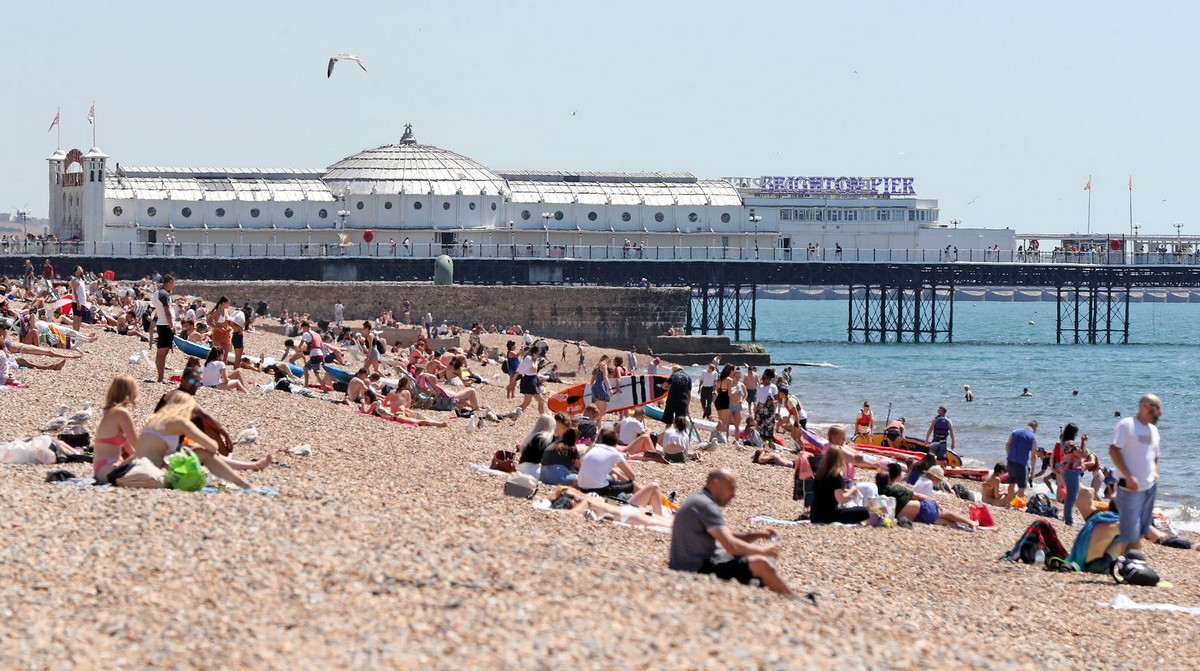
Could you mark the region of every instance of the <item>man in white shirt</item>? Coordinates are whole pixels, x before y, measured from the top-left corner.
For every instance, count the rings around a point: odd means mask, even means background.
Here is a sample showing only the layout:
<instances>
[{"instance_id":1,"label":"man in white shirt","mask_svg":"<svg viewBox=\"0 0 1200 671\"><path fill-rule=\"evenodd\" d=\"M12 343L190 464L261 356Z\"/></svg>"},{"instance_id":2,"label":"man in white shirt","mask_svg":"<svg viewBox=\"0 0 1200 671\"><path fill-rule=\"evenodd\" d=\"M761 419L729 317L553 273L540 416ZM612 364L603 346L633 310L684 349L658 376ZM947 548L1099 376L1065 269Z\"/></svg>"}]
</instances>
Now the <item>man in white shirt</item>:
<instances>
[{"instance_id":1,"label":"man in white shirt","mask_svg":"<svg viewBox=\"0 0 1200 671\"><path fill-rule=\"evenodd\" d=\"M171 298L171 294L175 284L174 276L167 275L163 280L158 291L154 294L153 303L156 314L156 360L157 382L163 383L165 364L167 357L174 345L174 335L176 327L174 308Z\"/></svg>"},{"instance_id":2,"label":"man in white shirt","mask_svg":"<svg viewBox=\"0 0 1200 671\"><path fill-rule=\"evenodd\" d=\"M612 430L606 429L601 431L596 442L583 456L580 461L579 476L575 485L586 493L592 493L607 497L629 496L627 503L635 506L650 505L657 514L661 514L661 498L659 485L654 482L641 487L634 483L634 473L625 461L625 455L616 449L617 436ZM624 479L614 479L613 475L621 475Z\"/></svg>"},{"instance_id":3,"label":"man in white shirt","mask_svg":"<svg viewBox=\"0 0 1200 671\"><path fill-rule=\"evenodd\" d=\"M1113 557L1121 557L1127 548L1141 548L1143 536L1150 532L1159 471L1160 444L1157 422L1162 412L1160 398L1152 394L1145 394L1140 398L1137 417L1127 417L1117 423L1109 453L1119 478L1116 496L1120 533L1108 552Z\"/></svg>"},{"instance_id":4,"label":"man in white shirt","mask_svg":"<svg viewBox=\"0 0 1200 671\"><path fill-rule=\"evenodd\" d=\"M343 326L344 314L344 306L338 299L333 308L335 324L340 328Z\"/></svg>"},{"instance_id":5,"label":"man in white shirt","mask_svg":"<svg viewBox=\"0 0 1200 671\"><path fill-rule=\"evenodd\" d=\"M636 346L631 346L629 351L627 353L627 358L628 368L631 374L637 374L638 362Z\"/></svg>"},{"instance_id":6,"label":"man in white shirt","mask_svg":"<svg viewBox=\"0 0 1200 671\"><path fill-rule=\"evenodd\" d=\"M702 407L703 419L707 420L711 418L713 404L715 383L718 375L715 364L711 363L707 366L705 371L701 373L699 378L700 390L700 398Z\"/></svg>"}]
</instances>

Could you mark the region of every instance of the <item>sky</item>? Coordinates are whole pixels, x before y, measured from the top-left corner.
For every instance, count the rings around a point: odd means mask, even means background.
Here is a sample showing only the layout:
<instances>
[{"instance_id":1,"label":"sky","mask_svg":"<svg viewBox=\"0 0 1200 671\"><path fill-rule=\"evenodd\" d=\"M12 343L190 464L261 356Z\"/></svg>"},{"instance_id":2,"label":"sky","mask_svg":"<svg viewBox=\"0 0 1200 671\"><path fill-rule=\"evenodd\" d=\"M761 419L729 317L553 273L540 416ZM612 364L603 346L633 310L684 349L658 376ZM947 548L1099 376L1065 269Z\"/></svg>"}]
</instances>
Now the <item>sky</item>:
<instances>
[{"instance_id":1,"label":"sky","mask_svg":"<svg viewBox=\"0 0 1200 671\"><path fill-rule=\"evenodd\" d=\"M1012 228L1025 234L1087 231L1090 176L1092 232L1129 233L1131 176L1134 220L1144 234L1200 234L1200 218L1187 219L1200 200L1200 133L1194 128L1200 97L1193 70L1200 60L1199 3L1059 2L711 2L318 2L37 2L12 2L4 10L4 57L0 70L0 212L27 206L36 217L47 213L47 163L57 144L48 126L61 106L62 148L92 146L87 110L95 101L97 145L125 166L323 167L365 148L396 142L409 122L419 141L455 151L494 169L689 171L701 177L784 175L912 176L918 195L938 199L943 223L957 218L963 227ZM326 60L339 51L360 55L369 71L344 61L327 80Z\"/></svg>"}]
</instances>

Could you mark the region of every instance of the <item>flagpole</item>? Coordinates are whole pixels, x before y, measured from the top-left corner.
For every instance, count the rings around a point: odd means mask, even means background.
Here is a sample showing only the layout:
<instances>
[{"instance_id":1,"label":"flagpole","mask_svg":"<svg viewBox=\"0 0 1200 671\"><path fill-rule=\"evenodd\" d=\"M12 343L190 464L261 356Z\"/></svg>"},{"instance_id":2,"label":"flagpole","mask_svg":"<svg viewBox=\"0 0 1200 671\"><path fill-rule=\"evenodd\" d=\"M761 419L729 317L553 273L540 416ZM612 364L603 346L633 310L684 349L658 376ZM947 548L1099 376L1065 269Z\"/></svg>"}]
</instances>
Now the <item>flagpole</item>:
<instances>
[{"instance_id":1,"label":"flagpole","mask_svg":"<svg viewBox=\"0 0 1200 671\"><path fill-rule=\"evenodd\" d=\"M1129 221L1131 236L1133 231L1133 219L1132 196L1132 178L1130 175L1129 182Z\"/></svg>"},{"instance_id":2,"label":"flagpole","mask_svg":"<svg viewBox=\"0 0 1200 671\"><path fill-rule=\"evenodd\" d=\"M92 146L95 147L97 146L96 141L96 125L94 109L95 105L94 101L93 101L91 109L90 119L92 127L92 133L93 139Z\"/></svg>"},{"instance_id":3,"label":"flagpole","mask_svg":"<svg viewBox=\"0 0 1200 671\"><path fill-rule=\"evenodd\" d=\"M56 123L57 131L57 144L56 149L61 149L61 106L59 106L56 116L56 120L60 121Z\"/></svg>"},{"instance_id":4,"label":"flagpole","mask_svg":"<svg viewBox=\"0 0 1200 671\"><path fill-rule=\"evenodd\" d=\"M1090 188L1092 177L1093 176L1089 175L1088 184L1089 185L1088 192L1087 215L1087 233L1090 237L1090 221L1091 199L1091 195L1092 189Z\"/></svg>"}]
</instances>

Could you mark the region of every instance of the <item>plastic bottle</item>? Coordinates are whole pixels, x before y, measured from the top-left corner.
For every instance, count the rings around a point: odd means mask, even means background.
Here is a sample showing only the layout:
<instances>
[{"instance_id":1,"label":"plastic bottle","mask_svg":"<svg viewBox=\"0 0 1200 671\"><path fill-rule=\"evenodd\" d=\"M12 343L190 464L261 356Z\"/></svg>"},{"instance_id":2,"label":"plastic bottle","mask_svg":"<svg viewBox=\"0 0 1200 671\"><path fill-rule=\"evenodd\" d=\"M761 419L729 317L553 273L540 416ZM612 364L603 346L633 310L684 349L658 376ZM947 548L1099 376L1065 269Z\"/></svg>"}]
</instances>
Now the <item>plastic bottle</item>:
<instances>
[{"instance_id":1,"label":"plastic bottle","mask_svg":"<svg viewBox=\"0 0 1200 671\"><path fill-rule=\"evenodd\" d=\"M1044 550L1039 548L1035 554L1034 563L1036 566L1041 567L1045 565L1046 554Z\"/></svg>"}]
</instances>

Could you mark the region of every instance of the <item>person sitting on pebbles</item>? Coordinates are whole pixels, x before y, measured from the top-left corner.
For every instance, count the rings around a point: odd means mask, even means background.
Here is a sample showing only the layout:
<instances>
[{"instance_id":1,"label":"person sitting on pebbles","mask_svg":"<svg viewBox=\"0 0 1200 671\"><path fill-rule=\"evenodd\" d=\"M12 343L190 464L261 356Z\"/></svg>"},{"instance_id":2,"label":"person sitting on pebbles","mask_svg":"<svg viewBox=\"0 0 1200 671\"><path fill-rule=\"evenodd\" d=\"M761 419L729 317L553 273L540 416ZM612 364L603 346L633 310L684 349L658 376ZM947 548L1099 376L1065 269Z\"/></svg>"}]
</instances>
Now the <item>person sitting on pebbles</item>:
<instances>
[{"instance_id":1,"label":"person sitting on pebbles","mask_svg":"<svg viewBox=\"0 0 1200 671\"><path fill-rule=\"evenodd\" d=\"M168 397L163 406L150 416L138 438L138 442L132 461L145 458L160 469L165 467L166 457L184 444L191 448L203 464L212 474L241 488L250 489L250 484L236 473L218 453L218 443L194 425L191 419L196 408L195 398L185 393L174 393Z\"/></svg>"},{"instance_id":2,"label":"person sitting on pebbles","mask_svg":"<svg viewBox=\"0 0 1200 671\"><path fill-rule=\"evenodd\" d=\"M978 523L968 517L942 508L932 497L914 491L903 484L903 470L898 463L892 462L885 471L876 474L876 483L881 496L889 496L896 499L896 517L919 523L944 526L957 525L969 527L972 531L979 527Z\"/></svg>"},{"instance_id":3,"label":"person sitting on pebbles","mask_svg":"<svg viewBox=\"0 0 1200 671\"><path fill-rule=\"evenodd\" d=\"M1008 507L1010 503L1011 498L1001 493L1002 476L1007 473L1007 466L1003 463L997 463L994 467L992 475L983 483L981 493L981 499L984 504L1000 507Z\"/></svg>"},{"instance_id":4,"label":"person sitting on pebbles","mask_svg":"<svg viewBox=\"0 0 1200 671\"><path fill-rule=\"evenodd\" d=\"M133 455L134 448L138 443L138 434L129 409L136 407L139 391L136 381L129 375L119 375L112 380L106 393L102 416L93 440L93 476L97 482L105 482L111 470Z\"/></svg>"},{"instance_id":5,"label":"person sitting on pebbles","mask_svg":"<svg viewBox=\"0 0 1200 671\"><path fill-rule=\"evenodd\" d=\"M657 513L645 507L627 504L619 505L607 501L597 496L572 493L572 488L566 486L557 486L551 493L549 500L554 508L564 508L570 512L581 515L591 520L604 521L616 521L633 526L641 526L671 529L673 524L673 518L660 512Z\"/></svg>"},{"instance_id":6,"label":"person sitting on pebbles","mask_svg":"<svg viewBox=\"0 0 1200 671\"><path fill-rule=\"evenodd\" d=\"M216 442L218 452L229 467L235 470L261 470L266 468L273 462L270 453L262 459L252 462L233 459L228 456L233 450L232 438L220 422L195 403L192 410L191 420L196 427ZM155 407L154 412L158 412L173 398L183 395L194 397L201 387L200 381L201 375L199 359L195 357L188 357L177 389L169 391L161 397Z\"/></svg>"},{"instance_id":7,"label":"person sitting on pebbles","mask_svg":"<svg viewBox=\"0 0 1200 671\"><path fill-rule=\"evenodd\" d=\"M661 514L661 504L660 487L656 482L641 486L634 483L635 475L627 463L624 455L617 448L617 434L610 429L605 429L600 432L597 443L582 456L576 485L584 493L593 493L607 497L617 497L623 495L631 495L627 503L638 506L649 504L654 508L656 514Z\"/></svg>"}]
</instances>

